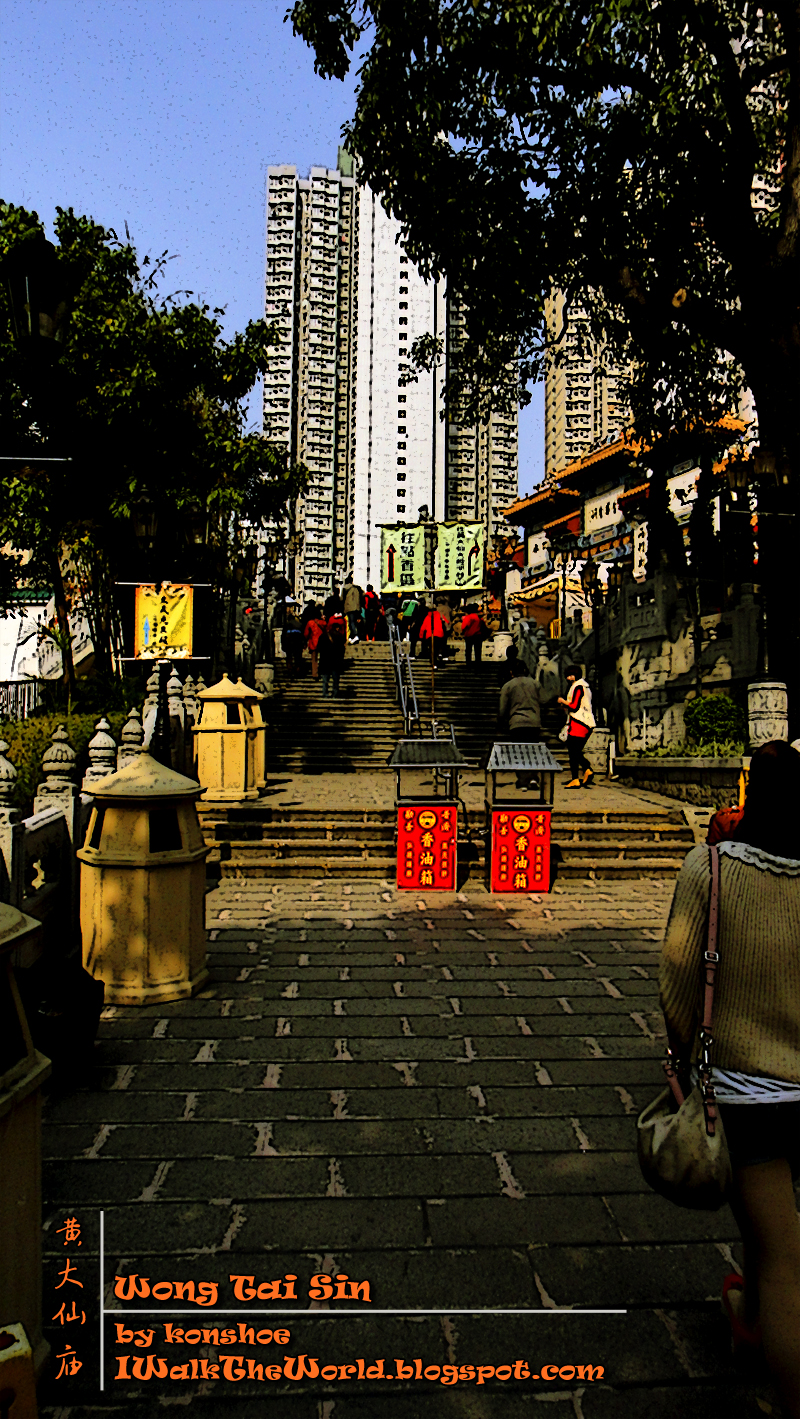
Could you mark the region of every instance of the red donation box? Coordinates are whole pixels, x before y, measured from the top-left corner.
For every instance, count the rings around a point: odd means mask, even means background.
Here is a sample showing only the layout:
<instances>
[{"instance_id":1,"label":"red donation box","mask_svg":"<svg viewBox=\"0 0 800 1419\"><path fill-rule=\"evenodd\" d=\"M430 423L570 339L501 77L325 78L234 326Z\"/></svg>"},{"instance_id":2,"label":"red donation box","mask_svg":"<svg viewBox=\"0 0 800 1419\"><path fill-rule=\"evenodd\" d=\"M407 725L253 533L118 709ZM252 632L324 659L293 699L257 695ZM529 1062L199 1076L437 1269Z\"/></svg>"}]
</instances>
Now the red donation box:
<instances>
[{"instance_id":1,"label":"red donation box","mask_svg":"<svg viewBox=\"0 0 800 1419\"><path fill-rule=\"evenodd\" d=\"M397 864L397 888L455 891L456 884L457 803L442 804L430 801L426 803L398 805Z\"/></svg>"},{"instance_id":2,"label":"red donation box","mask_svg":"<svg viewBox=\"0 0 800 1419\"><path fill-rule=\"evenodd\" d=\"M510 807L492 810L491 891L496 892L548 892L550 871L550 810L544 808L520 809Z\"/></svg>"}]
</instances>

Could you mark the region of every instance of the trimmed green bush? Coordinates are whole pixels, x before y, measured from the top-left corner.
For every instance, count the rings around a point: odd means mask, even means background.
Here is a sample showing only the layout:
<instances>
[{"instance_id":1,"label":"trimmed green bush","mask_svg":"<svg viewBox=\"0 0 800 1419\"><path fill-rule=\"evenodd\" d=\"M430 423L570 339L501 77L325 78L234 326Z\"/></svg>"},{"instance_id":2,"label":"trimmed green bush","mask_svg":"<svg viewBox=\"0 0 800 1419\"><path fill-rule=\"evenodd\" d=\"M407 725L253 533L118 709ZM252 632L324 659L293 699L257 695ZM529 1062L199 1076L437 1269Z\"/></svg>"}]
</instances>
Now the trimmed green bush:
<instances>
[{"instance_id":1,"label":"trimmed green bush","mask_svg":"<svg viewBox=\"0 0 800 1419\"><path fill-rule=\"evenodd\" d=\"M688 738L698 744L747 739L747 722L745 712L726 694L716 693L687 701L684 706L684 721Z\"/></svg>"},{"instance_id":2,"label":"trimmed green bush","mask_svg":"<svg viewBox=\"0 0 800 1419\"><path fill-rule=\"evenodd\" d=\"M738 739L704 742L684 741L657 746L644 750L638 750L635 757L656 759L661 758L688 758L697 757L720 758L734 758L742 756L745 752L745 741Z\"/></svg>"},{"instance_id":3,"label":"trimmed green bush","mask_svg":"<svg viewBox=\"0 0 800 1419\"><path fill-rule=\"evenodd\" d=\"M56 714L36 715L23 721L9 720L0 721L0 737L10 745L5 754L17 771L13 804L28 816L33 810L33 800L38 786L44 779L40 762L59 723L65 725L71 746L76 752L79 784L88 765L88 745L95 732L95 727L100 714L69 714ZM113 736L118 743L122 727L127 717L125 713L114 712L107 716Z\"/></svg>"}]
</instances>

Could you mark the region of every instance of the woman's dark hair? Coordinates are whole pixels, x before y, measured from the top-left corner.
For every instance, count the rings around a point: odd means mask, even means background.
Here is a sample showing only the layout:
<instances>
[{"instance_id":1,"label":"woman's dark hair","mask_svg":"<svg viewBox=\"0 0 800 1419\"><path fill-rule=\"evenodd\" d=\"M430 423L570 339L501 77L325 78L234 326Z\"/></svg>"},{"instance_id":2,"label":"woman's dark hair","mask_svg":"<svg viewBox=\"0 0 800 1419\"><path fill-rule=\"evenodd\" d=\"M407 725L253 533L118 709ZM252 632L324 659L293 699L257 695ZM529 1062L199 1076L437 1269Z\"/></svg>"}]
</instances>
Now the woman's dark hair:
<instances>
[{"instance_id":1,"label":"woman's dark hair","mask_svg":"<svg viewBox=\"0 0 800 1419\"><path fill-rule=\"evenodd\" d=\"M563 671L565 678L573 675L576 679L580 678L580 671L575 665L567 664L563 666Z\"/></svg>"},{"instance_id":2,"label":"woman's dark hair","mask_svg":"<svg viewBox=\"0 0 800 1419\"><path fill-rule=\"evenodd\" d=\"M735 833L735 838L776 856L800 860L800 755L787 741L772 741L758 747L751 759L744 813Z\"/></svg>"}]
</instances>

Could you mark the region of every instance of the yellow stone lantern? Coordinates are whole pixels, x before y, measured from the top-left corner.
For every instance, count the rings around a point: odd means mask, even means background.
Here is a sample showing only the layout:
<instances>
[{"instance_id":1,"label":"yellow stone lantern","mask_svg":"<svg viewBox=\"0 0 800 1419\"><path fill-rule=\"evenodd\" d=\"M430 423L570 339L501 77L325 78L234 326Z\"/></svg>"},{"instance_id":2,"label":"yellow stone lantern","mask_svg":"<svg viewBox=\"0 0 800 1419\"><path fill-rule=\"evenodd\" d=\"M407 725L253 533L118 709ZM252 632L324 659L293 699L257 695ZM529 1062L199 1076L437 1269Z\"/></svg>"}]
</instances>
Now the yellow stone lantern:
<instances>
[{"instance_id":1,"label":"yellow stone lantern","mask_svg":"<svg viewBox=\"0 0 800 1419\"><path fill-rule=\"evenodd\" d=\"M234 682L225 674L218 683L200 692L197 697L201 703L201 717L193 731L196 737L198 777L204 791L204 802L238 802L255 800L265 785L265 741L266 731L261 710L262 695L239 680Z\"/></svg>"},{"instance_id":2,"label":"yellow stone lantern","mask_svg":"<svg viewBox=\"0 0 800 1419\"><path fill-rule=\"evenodd\" d=\"M208 980L204 915L206 853L195 804L201 790L198 783L163 766L148 754L142 754L121 770L97 782L85 843L77 854L81 862L81 925L84 967L104 982L106 1003L145 1004L188 998Z\"/></svg>"}]
</instances>

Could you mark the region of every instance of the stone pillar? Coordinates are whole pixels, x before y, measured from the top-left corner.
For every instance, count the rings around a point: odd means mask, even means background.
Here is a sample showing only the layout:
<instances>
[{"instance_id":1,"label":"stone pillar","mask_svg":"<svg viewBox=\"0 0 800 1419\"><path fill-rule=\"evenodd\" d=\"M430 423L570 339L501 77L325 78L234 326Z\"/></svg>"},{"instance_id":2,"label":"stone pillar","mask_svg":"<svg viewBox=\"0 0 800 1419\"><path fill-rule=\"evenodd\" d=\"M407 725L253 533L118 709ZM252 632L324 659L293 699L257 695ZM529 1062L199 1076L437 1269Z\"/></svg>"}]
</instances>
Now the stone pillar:
<instances>
[{"instance_id":1,"label":"stone pillar","mask_svg":"<svg viewBox=\"0 0 800 1419\"><path fill-rule=\"evenodd\" d=\"M93 784L103 777L115 772L117 755L116 744L110 732L110 724L106 718L101 718L95 725L96 732L88 745L89 766L82 782L82 791L91 793Z\"/></svg>"},{"instance_id":2,"label":"stone pillar","mask_svg":"<svg viewBox=\"0 0 800 1419\"><path fill-rule=\"evenodd\" d=\"M144 752L144 730L142 725L141 716L137 708L133 707L130 711L126 722L121 733L121 740L118 755L118 767L121 769Z\"/></svg>"},{"instance_id":3,"label":"stone pillar","mask_svg":"<svg viewBox=\"0 0 800 1419\"><path fill-rule=\"evenodd\" d=\"M185 748L185 714L183 694L183 688L176 668L173 666L167 681L167 704L170 732L171 765L178 773L183 773Z\"/></svg>"},{"instance_id":4,"label":"stone pillar","mask_svg":"<svg viewBox=\"0 0 800 1419\"><path fill-rule=\"evenodd\" d=\"M158 706L159 677L157 667L153 671L146 683L146 696L142 711L142 720L144 736L143 742L145 750L149 748L156 719Z\"/></svg>"},{"instance_id":5,"label":"stone pillar","mask_svg":"<svg viewBox=\"0 0 800 1419\"><path fill-rule=\"evenodd\" d=\"M585 747L585 754L595 773L605 775L610 772L609 757L609 748L612 738L611 732L603 727L597 727L592 732Z\"/></svg>"},{"instance_id":6,"label":"stone pillar","mask_svg":"<svg viewBox=\"0 0 800 1419\"><path fill-rule=\"evenodd\" d=\"M513 642L513 638L511 634L505 631L500 631L494 633L493 642L493 657L495 661L502 664L506 661L506 652L508 648Z\"/></svg>"},{"instance_id":7,"label":"stone pillar","mask_svg":"<svg viewBox=\"0 0 800 1419\"><path fill-rule=\"evenodd\" d=\"M77 826L78 790L75 780L76 753L69 743L66 727L59 724L51 738L51 742L42 759L44 782L40 783L34 802L34 813L44 812L55 807L64 813L71 839L74 844Z\"/></svg>"},{"instance_id":8,"label":"stone pillar","mask_svg":"<svg viewBox=\"0 0 800 1419\"><path fill-rule=\"evenodd\" d=\"M260 664L255 666L254 681L255 688L262 694L269 697L275 693L274 677L275 669L274 665L270 664Z\"/></svg>"},{"instance_id":9,"label":"stone pillar","mask_svg":"<svg viewBox=\"0 0 800 1419\"><path fill-rule=\"evenodd\" d=\"M10 745L5 741L0 739L0 900L7 900L14 904L18 898L18 885L15 881L15 840L23 830L19 827L21 816L19 810L14 807L13 798L17 774L16 767L4 756Z\"/></svg>"},{"instance_id":10,"label":"stone pillar","mask_svg":"<svg viewBox=\"0 0 800 1419\"><path fill-rule=\"evenodd\" d=\"M185 724L192 724L196 723L199 711L199 703L196 698L195 683L191 674L187 674L183 687L183 694L184 714Z\"/></svg>"},{"instance_id":11,"label":"stone pillar","mask_svg":"<svg viewBox=\"0 0 800 1419\"><path fill-rule=\"evenodd\" d=\"M169 697L167 687L171 672L170 662L165 659L159 659L157 667L158 682L156 715L147 751L165 767L171 767L172 748L171 743L171 731L169 715Z\"/></svg>"},{"instance_id":12,"label":"stone pillar","mask_svg":"<svg viewBox=\"0 0 800 1419\"><path fill-rule=\"evenodd\" d=\"M196 696L196 689L194 680L191 674L187 674L183 687L184 741L184 758L182 766L178 766L180 771L191 777L195 777L195 750L193 729L198 720L200 704Z\"/></svg>"},{"instance_id":13,"label":"stone pillar","mask_svg":"<svg viewBox=\"0 0 800 1419\"><path fill-rule=\"evenodd\" d=\"M748 716L750 748L753 750L763 744L775 740L788 740L788 699L786 683L773 681L752 682L748 687Z\"/></svg>"}]
</instances>

